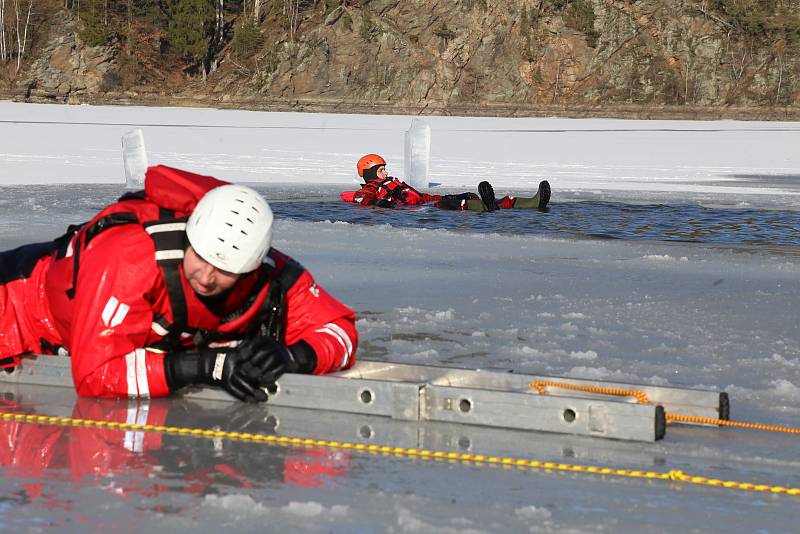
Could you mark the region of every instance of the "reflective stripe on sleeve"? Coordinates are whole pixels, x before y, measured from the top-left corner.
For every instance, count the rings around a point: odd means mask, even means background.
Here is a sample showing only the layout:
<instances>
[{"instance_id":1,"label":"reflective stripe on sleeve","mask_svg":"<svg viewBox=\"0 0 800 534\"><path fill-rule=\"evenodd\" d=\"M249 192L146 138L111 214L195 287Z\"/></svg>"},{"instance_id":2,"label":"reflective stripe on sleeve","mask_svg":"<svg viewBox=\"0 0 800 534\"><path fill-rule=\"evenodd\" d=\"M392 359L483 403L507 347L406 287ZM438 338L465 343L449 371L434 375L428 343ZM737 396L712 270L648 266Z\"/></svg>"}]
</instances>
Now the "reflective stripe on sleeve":
<instances>
[{"instance_id":1,"label":"reflective stripe on sleeve","mask_svg":"<svg viewBox=\"0 0 800 534\"><path fill-rule=\"evenodd\" d=\"M150 394L147 376L146 359L146 349L137 349L125 356L127 371L126 375L128 387L128 396L132 398L149 398Z\"/></svg>"},{"instance_id":2,"label":"reflective stripe on sleeve","mask_svg":"<svg viewBox=\"0 0 800 534\"><path fill-rule=\"evenodd\" d=\"M101 317L105 326L112 329L122 323L126 316L130 308L127 304L120 302L116 297L111 296L107 302L102 312Z\"/></svg>"},{"instance_id":3,"label":"reflective stripe on sleeve","mask_svg":"<svg viewBox=\"0 0 800 534\"><path fill-rule=\"evenodd\" d=\"M327 323L321 328L315 331L322 333L329 334L337 340L344 350L344 355L339 369L345 368L351 359L353 349L351 340L345 331L337 325L333 323Z\"/></svg>"}]
</instances>

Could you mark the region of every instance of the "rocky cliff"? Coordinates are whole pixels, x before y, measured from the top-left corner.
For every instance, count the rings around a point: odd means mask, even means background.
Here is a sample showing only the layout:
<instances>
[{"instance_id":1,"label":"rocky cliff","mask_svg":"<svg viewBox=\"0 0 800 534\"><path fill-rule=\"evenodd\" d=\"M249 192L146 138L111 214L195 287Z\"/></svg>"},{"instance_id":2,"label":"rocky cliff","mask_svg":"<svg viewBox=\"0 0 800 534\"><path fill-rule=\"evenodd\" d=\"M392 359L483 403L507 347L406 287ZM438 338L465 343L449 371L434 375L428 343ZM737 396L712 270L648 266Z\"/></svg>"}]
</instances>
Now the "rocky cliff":
<instances>
[{"instance_id":1,"label":"rocky cliff","mask_svg":"<svg viewBox=\"0 0 800 534\"><path fill-rule=\"evenodd\" d=\"M260 108L421 113L529 115L552 113L579 115L672 116L790 118L800 117L800 17L800 0L550 0L428 0L308 0L297 2L297 18L288 17L286 2L266 2L258 23L258 47L244 54L227 45L215 53L207 77L162 61L163 48L156 39L144 39L133 48L117 35L98 47L85 47L78 36L80 22L63 15L14 90L18 98L26 100L144 102ZM226 14L226 40L229 44L244 15Z\"/></svg>"}]
</instances>

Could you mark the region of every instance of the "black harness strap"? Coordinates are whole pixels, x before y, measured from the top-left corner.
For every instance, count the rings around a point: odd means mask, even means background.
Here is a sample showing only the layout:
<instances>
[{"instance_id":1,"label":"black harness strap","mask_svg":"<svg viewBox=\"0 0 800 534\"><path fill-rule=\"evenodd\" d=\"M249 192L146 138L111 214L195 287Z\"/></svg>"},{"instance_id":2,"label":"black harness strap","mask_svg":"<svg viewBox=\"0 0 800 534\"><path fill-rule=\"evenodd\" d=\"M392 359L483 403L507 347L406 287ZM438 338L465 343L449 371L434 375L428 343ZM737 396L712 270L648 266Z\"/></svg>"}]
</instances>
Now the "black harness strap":
<instances>
[{"instance_id":1,"label":"black harness strap","mask_svg":"<svg viewBox=\"0 0 800 534\"><path fill-rule=\"evenodd\" d=\"M187 218L174 218L174 212L161 208L159 220L143 224L145 230L154 241L156 262L162 271L173 316L173 323L167 328L168 334L164 337L168 346L180 344L180 336L186 330L188 322L188 313L185 295L183 289L179 267L183 259L186 247L186 237L185 230Z\"/></svg>"},{"instance_id":2,"label":"black harness strap","mask_svg":"<svg viewBox=\"0 0 800 534\"><path fill-rule=\"evenodd\" d=\"M65 291L69 300L74 298L79 271L81 250L89 245L90 241L102 232L110 228L127 224L138 223L138 219L135 214L128 212L119 212L110 214L98 220L78 233L73 246L74 259L72 284L70 288Z\"/></svg>"},{"instance_id":3,"label":"black harness strap","mask_svg":"<svg viewBox=\"0 0 800 534\"><path fill-rule=\"evenodd\" d=\"M145 190L138 190L136 191L131 191L127 192L118 198L118 202L122 201L133 200L143 200L147 198L146 195Z\"/></svg>"},{"instance_id":4,"label":"black harness strap","mask_svg":"<svg viewBox=\"0 0 800 534\"><path fill-rule=\"evenodd\" d=\"M260 335L270 337L282 343L285 343L286 312L285 305L286 293L296 282L305 270L302 265L294 260L290 260L270 281L269 293L260 311L259 318L254 324L254 328L259 330Z\"/></svg>"},{"instance_id":5,"label":"black harness strap","mask_svg":"<svg viewBox=\"0 0 800 534\"><path fill-rule=\"evenodd\" d=\"M72 225L68 226L67 231L61 236L53 241L56 249L56 258L59 259L66 257L68 250L69 252L70 243L75 234L80 231L82 227L88 223L81 223L83 224Z\"/></svg>"},{"instance_id":6,"label":"black harness strap","mask_svg":"<svg viewBox=\"0 0 800 534\"><path fill-rule=\"evenodd\" d=\"M86 229L84 233L84 246L88 246L91 241L102 232L116 226L130 224L140 222L134 213L128 212L118 212L107 215L98 220Z\"/></svg>"}]
</instances>

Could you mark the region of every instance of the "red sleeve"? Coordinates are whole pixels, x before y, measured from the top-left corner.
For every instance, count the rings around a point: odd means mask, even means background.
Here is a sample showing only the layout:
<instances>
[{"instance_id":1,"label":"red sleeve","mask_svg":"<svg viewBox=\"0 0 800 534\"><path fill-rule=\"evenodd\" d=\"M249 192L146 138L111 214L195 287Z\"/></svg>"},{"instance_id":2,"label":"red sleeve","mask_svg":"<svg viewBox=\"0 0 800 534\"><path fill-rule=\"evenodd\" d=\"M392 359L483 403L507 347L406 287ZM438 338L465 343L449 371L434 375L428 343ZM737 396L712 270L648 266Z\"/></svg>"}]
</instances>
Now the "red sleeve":
<instances>
[{"instance_id":1,"label":"red sleeve","mask_svg":"<svg viewBox=\"0 0 800 534\"><path fill-rule=\"evenodd\" d=\"M368 185L367 185L356 191L350 191L341 193L340 198L345 201L365 205L374 205L377 200L377 192L375 188Z\"/></svg>"},{"instance_id":2,"label":"red sleeve","mask_svg":"<svg viewBox=\"0 0 800 534\"><path fill-rule=\"evenodd\" d=\"M94 397L156 397L170 394L164 372L163 355L145 349L153 319L152 295L158 294L154 287L160 282L163 286L163 278L154 260L154 244L141 226L132 224L110 229L98 235L80 255L79 270L75 291L74 310L71 330L67 346L70 352L74 384L79 395Z\"/></svg>"},{"instance_id":3,"label":"red sleeve","mask_svg":"<svg viewBox=\"0 0 800 534\"><path fill-rule=\"evenodd\" d=\"M358 335L355 326L355 314L348 308L315 283L311 275L306 270L287 293L287 324L286 341L288 345L303 341L307 342L315 351L317 356L317 366L313 374L323 374L351 367L354 363L358 340Z\"/></svg>"}]
</instances>

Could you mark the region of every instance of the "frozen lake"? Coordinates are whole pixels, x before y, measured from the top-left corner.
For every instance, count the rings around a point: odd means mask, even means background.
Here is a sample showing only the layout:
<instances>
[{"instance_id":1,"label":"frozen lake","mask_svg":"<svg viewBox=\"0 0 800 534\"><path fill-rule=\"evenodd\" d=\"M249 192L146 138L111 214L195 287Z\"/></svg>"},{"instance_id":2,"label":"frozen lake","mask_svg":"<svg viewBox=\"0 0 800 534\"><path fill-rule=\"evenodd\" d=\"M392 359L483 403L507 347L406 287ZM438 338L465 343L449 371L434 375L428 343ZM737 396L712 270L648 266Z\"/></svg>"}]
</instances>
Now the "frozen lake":
<instances>
[{"instance_id":1,"label":"frozen lake","mask_svg":"<svg viewBox=\"0 0 800 534\"><path fill-rule=\"evenodd\" d=\"M728 391L733 419L798 427L800 419L800 269L797 196L800 191L800 124L774 123L432 118L432 191L473 190L478 181L490 176L498 193L528 194L546 177L554 188L550 212L505 211L488 214L445 212L430 208L389 212L337 203L338 191L355 188L353 162L364 152L379 152L399 164L409 118L0 104L0 250L52 238L124 192L119 136L139 124L145 132L150 160L257 185L276 211L275 246L302 262L323 286L359 313L360 357L411 363L507 368L526 372ZM292 448L148 433L139 449L126 447L126 432L3 422L0 525L17 530L155 529L286 528L316 532L678 531L683 530L791 532L798 497L606 476L497 468L347 452L324 447ZM484 454L649 471L681 470L702 476L782 486L800 486L797 436L744 430L670 427L665 440L650 444L427 424L231 404L201 405L177 398L143 403L76 400L71 390L2 389L7 409L88 419L126 420L132 410L154 424L225 429Z\"/></svg>"}]
</instances>

